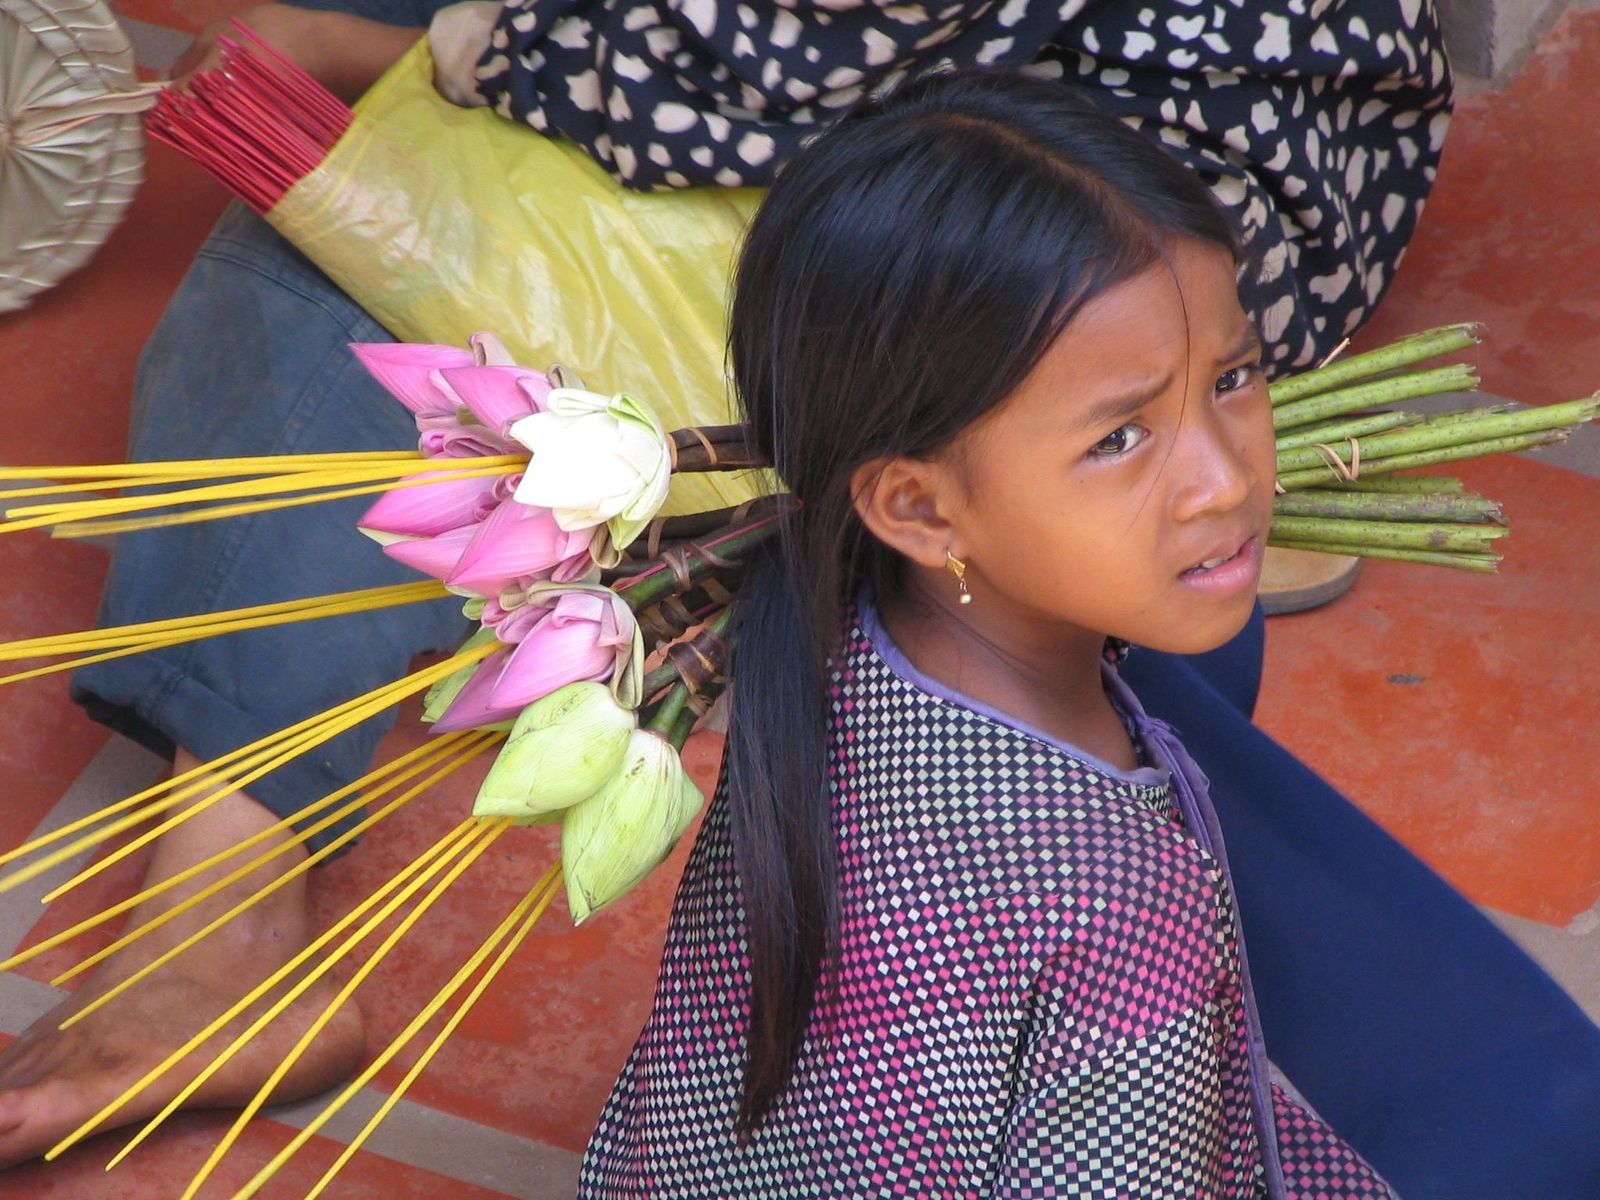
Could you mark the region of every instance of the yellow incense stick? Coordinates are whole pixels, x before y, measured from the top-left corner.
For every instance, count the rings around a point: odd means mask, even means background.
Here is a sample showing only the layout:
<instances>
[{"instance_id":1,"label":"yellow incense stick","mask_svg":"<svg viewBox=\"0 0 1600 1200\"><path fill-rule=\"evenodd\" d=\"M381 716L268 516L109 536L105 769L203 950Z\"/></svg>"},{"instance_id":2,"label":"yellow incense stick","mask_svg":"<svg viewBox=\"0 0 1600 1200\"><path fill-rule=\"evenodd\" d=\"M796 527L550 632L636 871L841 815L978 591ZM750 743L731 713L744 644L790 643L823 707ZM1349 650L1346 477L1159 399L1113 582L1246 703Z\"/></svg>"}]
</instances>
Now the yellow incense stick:
<instances>
[{"instance_id":1,"label":"yellow incense stick","mask_svg":"<svg viewBox=\"0 0 1600 1200\"><path fill-rule=\"evenodd\" d=\"M409 486L424 486L437 480L402 480L361 487L352 487L306 495L214 506L201 509L147 517L108 521L86 521L58 526L50 535L57 538L96 537L207 521L318 503L331 500L386 492ZM508 468L496 467L477 471L457 471L456 478L464 478L509 474ZM6 527L0 524L0 533L6 532Z\"/></svg>"},{"instance_id":2,"label":"yellow incense stick","mask_svg":"<svg viewBox=\"0 0 1600 1200\"><path fill-rule=\"evenodd\" d=\"M468 477L488 471L513 472L527 465L528 455L501 455L446 459L413 459L403 462L381 462L273 473L172 491L85 500L69 500L8 508L8 517L25 518L65 513L108 514L217 499L227 499L359 482L427 476L421 483L442 482L457 476Z\"/></svg>"},{"instance_id":3,"label":"yellow incense stick","mask_svg":"<svg viewBox=\"0 0 1600 1200\"><path fill-rule=\"evenodd\" d=\"M340 603L302 604L294 608L267 615L233 619L218 619L225 614L217 614L209 619L193 619L181 632L161 635L146 635L136 643L92 654L66 658L62 661L0 677L0 686L131 655L238 632L376 610L384 608L442 598L450 594L440 581L425 581L420 584L400 585L384 598ZM16 643L0 646L0 661L10 657L37 657L42 655L11 655ZM93 644L107 644L107 639L95 638ZM65 653L69 651L56 650L45 653Z\"/></svg>"},{"instance_id":4,"label":"yellow incense stick","mask_svg":"<svg viewBox=\"0 0 1600 1200\"><path fill-rule=\"evenodd\" d=\"M290 727L300 730L234 765L226 789L204 778L156 802L163 812L209 786L217 786L217 790L73 876L44 897L46 903L83 883L160 835L287 762L450 675L454 671L495 651L493 643L460 653L447 660L325 711L311 728ZM143 810L123 817L24 868L0 882L0 893L71 857L87 845L97 845L154 814Z\"/></svg>"},{"instance_id":5,"label":"yellow incense stick","mask_svg":"<svg viewBox=\"0 0 1600 1200\"><path fill-rule=\"evenodd\" d=\"M472 847L407 915L373 952L308 1029L243 1110L186 1188L180 1200L191 1200L241 1134L244 1128L265 1103L279 1083L354 991L466 869L513 824L509 817L484 824L485 833Z\"/></svg>"},{"instance_id":6,"label":"yellow incense stick","mask_svg":"<svg viewBox=\"0 0 1600 1200\"><path fill-rule=\"evenodd\" d=\"M126 815L0 880L0 894L65 861L208 787L227 783L271 754L273 747L360 703L364 699L398 686L392 684L319 713L184 772L0 855L0 865L46 847L119 812ZM440 668L458 669L493 652L492 645L461 652L444 662L398 681L399 686L425 677L430 681L451 673ZM413 691L432 684L427 682L419 684Z\"/></svg>"},{"instance_id":7,"label":"yellow incense stick","mask_svg":"<svg viewBox=\"0 0 1600 1200\"><path fill-rule=\"evenodd\" d=\"M516 904L485 941L390 1044L358 1075L270 1161L229 1200L246 1200L257 1192L296 1152L369 1083L463 985L516 926L536 907L542 908L554 891L554 881L560 871L558 865L551 868L525 897ZM203 1175L194 1180L182 1200L190 1200L194 1190L203 1179Z\"/></svg>"},{"instance_id":8,"label":"yellow incense stick","mask_svg":"<svg viewBox=\"0 0 1600 1200\"><path fill-rule=\"evenodd\" d=\"M229 778L218 781L200 779L134 813L128 814L23 868L0 883L0 891L7 890L83 850L96 846L123 832L172 809L198 795L199 799L99 860L91 862L41 898L46 904L94 877L178 825L195 818L234 793L314 746L315 732L305 731L280 741L235 765L239 769ZM342 732L345 714L331 720Z\"/></svg>"},{"instance_id":9,"label":"yellow incense stick","mask_svg":"<svg viewBox=\"0 0 1600 1200\"><path fill-rule=\"evenodd\" d=\"M303 1199L316 1200L408 1091L413 1082L429 1064L518 948L523 944L559 889L559 864L538 882L515 912L531 906L521 924L505 943L497 956L407 1073L384 1100L377 1110ZM239 1200L252 1195L271 1178L274 1172L262 1172L233 1198ZM438 995L423 1012L427 1016L444 1001ZM333 1102L335 1106L342 1107L342 1098Z\"/></svg>"},{"instance_id":10,"label":"yellow incense stick","mask_svg":"<svg viewBox=\"0 0 1600 1200\"><path fill-rule=\"evenodd\" d=\"M6 508L6 529L17 530L111 515L254 496L299 492L317 488L341 486L356 481L366 482L394 477L392 469L379 466L377 475L348 471L311 471L234 480L169 491L160 491L124 496L69 500L10 507Z\"/></svg>"},{"instance_id":11,"label":"yellow incense stick","mask_svg":"<svg viewBox=\"0 0 1600 1200\"><path fill-rule=\"evenodd\" d=\"M269 616L227 621L194 622L182 633L158 636L147 636L135 644L65 659L59 662L0 676L0 685L15 683L118 658L236 632L370 611L402 604L422 602L450 595L442 583L424 584L411 594L387 598L383 603L371 602L315 606L306 605L294 610ZM0 646L0 659L6 658L7 646Z\"/></svg>"},{"instance_id":12,"label":"yellow incense stick","mask_svg":"<svg viewBox=\"0 0 1600 1200\"><path fill-rule=\"evenodd\" d=\"M427 579L409 583L349 591L119 626L102 627L0 643L0 661L23 660L105 647L126 645L189 632L195 628L330 608L353 611L376 609L449 594L440 581Z\"/></svg>"},{"instance_id":13,"label":"yellow incense stick","mask_svg":"<svg viewBox=\"0 0 1600 1200\"><path fill-rule=\"evenodd\" d=\"M225 764L220 759L193 769L115 804L0 857L1 862L41 848L44 844L58 840L65 831L101 820L120 811L123 815L13 872L0 881L0 893L6 892L134 827L209 788L218 789L217 796L226 794L226 785L233 776L270 757L274 747L284 741L286 731L279 731L262 740L264 748L234 762ZM142 801L131 812L125 810L130 801ZM214 775L204 771L206 767L218 768Z\"/></svg>"},{"instance_id":14,"label":"yellow incense stick","mask_svg":"<svg viewBox=\"0 0 1600 1200\"><path fill-rule=\"evenodd\" d=\"M55 673L131 655L182 644L209 635L202 634L191 637L171 637L159 640L152 640L142 644L69 659L59 662L0 676L0 685L18 683Z\"/></svg>"},{"instance_id":15,"label":"yellow incense stick","mask_svg":"<svg viewBox=\"0 0 1600 1200\"><path fill-rule=\"evenodd\" d=\"M281 876L276 877L91 1001L65 1019L59 1028L65 1029L95 1012L205 938L311 869L457 769L497 742L496 736L471 747L457 760L447 762L419 783L411 787ZM207 894L197 894L87 958L52 981L58 986L161 925L175 919L207 898Z\"/></svg>"},{"instance_id":16,"label":"yellow incense stick","mask_svg":"<svg viewBox=\"0 0 1600 1200\"><path fill-rule=\"evenodd\" d=\"M121 474L138 475L153 474L236 475L255 471L300 470L312 467L388 461L428 460L416 451L362 451L184 460L156 460L94 465L77 464L0 467L0 480L49 478L76 479L107 477Z\"/></svg>"},{"instance_id":17,"label":"yellow incense stick","mask_svg":"<svg viewBox=\"0 0 1600 1200\"><path fill-rule=\"evenodd\" d=\"M281 843L211 888L216 889L304 843L307 839L423 771L455 751L466 733L469 737L472 731L445 735L369 772L359 780L305 807L294 816L279 821L241 841L153 885L0 962L0 971L9 970L174 888L269 839L292 830L293 826L357 790L371 788L357 799L339 807L334 813ZM154 923L138 927L121 941L124 945L156 927ZM84 969L84 963L56 979L57 985Z\"/></svg>"},{"instance_id":18,"label":"yellow incense stick","mask_svg":"<svg viewBox=\"0 0 1600 1200\"><path fill-rule=\"evenodd\" d=\"M110 493L133 487L166 487L192 483L209 476L197 476L164 474L112 477L71 482L63 481L17 488L0 489L0 509L19 499L45 496L60 496L89 493Z\"/></svg>"},{"instance_id":19,"label":"yellow incense stick","mask_svg":"<svg viewBox=\"0 0 1600 1200\"><path fill-rule=\"evenodd\" d=\"M261 760L260 755L286 738L312 728L320 722L360 702L364 697L356 697L196 766L1 854L0 865L33 853L119 813L137 810L109 828L99 831L0 881L0 894L86 849L172 806L203 787L227 781ZM461 652L446 661L459 667L483 657L478 650Z\"/></svg>"},{"instance_id":20,"label":"yellow incense stick","mask_svg":"<svg viewBox=\"0 0 1600 1200\"><path fill-rule=\"evenodd\" d=\"M95 1131L102 1123L270 991L372 909L400 890L402 900L417 890L405 891L412 881L420 879L419 888L456 854L481 823L468 819L442 837L300 952L258 984L239 1000L47 1152L45 1158L52 1159Z\"/></svg>"},{"instance_id":21,"label":"yellow incense stick","mask_svg":"<svg viewBox=\"0 0 1600 1200\"><path fill-rule=\"evenodd\" d=\"M87 488L84 482L0 492L0 501L12 517L42 517L53 512L126 512L211 499L228 499L324 486L427 475L446 478L485 467L518 470L528 462L527 454L481 454L472 458L414 458L387 462L351 462L342 466L302 467L298 469L242 472L242 477L158 475L94 480L93 490L104 491L121 486L159 488L172 480L198 485L171 491L147 491L136 496L99 496L89 499L68 499L11 507L7 502L33 490L48 496ZM443 482L438 478L430 478L429 483Z\"/></svg>"},{"instance_id":22,"label":"yellow incense stick","mask_svg":"<svg viewBox=\"0 0 1600 1200\"><path fill-rule=\"evenodd\" d=\"M23 480L26 486L0 489L0 505L26 497L114 491L134 487L170 487L206 481L262 475L303 473L309 470L339 470L376 465L434 462L415 452L400 451L204 460L136 462L98 466L63 465L0 469L0 481Z\"/></svg>"},{"instance_id":23,"label":"yellow incense stick","mask_svg":"<svg viewBox=\"0 0 1600 1200\"><path fill-rule=\"evenodd\" d=\"M432 680L401 689L380 691L369 700L325 722L317 730L310 731L285 744L257 766L235 779L227 791L219 790L166 819L83 869L43 898L48 903L97 875L222 799L232 792L244 791L249 785L308 751L382 712L413 692L431 684Z\"/></svg>"}]
</instances>

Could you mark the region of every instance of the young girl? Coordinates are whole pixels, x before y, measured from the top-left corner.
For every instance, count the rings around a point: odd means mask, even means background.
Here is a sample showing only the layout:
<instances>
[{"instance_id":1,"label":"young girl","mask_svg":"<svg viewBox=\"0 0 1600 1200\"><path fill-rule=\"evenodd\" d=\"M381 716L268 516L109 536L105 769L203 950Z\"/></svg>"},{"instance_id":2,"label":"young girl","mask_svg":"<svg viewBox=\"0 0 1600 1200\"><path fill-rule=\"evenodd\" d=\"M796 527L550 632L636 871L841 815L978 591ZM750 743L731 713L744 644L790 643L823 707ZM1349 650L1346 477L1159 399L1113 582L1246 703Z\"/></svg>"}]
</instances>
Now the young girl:
<instances>
[{"instance_id":1,"label":"young girl","mask_svg":"<svg viewBox=\"0 0 1600 1200\"><path fill-rule=\"evenodd\" d=\"M1111 665L1128 643L1191 654L1221 645L1249 619L1273 498L1274 442L1258 338L1238 301L1235 241L1200 181L1141 138L1059 86L1006 74L960 73L923 80L845 120L787 167L755 220L740 264L732 322L732 367L750 424L801 508L741 594L726 769L679 891L653 1010L588 1147L581 1194L588 1197L1389 1197L1392 1193L1355 1152L1269 1078L1219 834L1203 779L1167 726L1146 717Z\"/></svg>"}]
</instances>

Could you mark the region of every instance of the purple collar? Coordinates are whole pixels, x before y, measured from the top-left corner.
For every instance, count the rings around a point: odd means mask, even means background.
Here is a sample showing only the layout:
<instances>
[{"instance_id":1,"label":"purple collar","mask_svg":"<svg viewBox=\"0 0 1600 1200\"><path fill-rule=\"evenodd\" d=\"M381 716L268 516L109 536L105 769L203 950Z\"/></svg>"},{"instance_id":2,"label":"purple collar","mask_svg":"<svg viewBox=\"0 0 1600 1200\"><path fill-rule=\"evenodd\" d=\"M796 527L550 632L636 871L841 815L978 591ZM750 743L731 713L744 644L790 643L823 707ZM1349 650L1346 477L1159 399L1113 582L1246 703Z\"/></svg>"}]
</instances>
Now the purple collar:
<instances>
[{"instance_id":1,"label":"purple collar","mask_svg":"<svg viewBox=\"0 0 1600 1200\"><path fill-rule=\"evenodd\" d=\"M910 662L883 625L874 605L864 597L857 602L857 616L860 626L878 654L899 677L924 692L1048 745L1108 777L1143 786L1159 786L1169 782L1167 771L1146 765L1129 771L1104 762L1086 751L976 699L925 673ZM1106 663L1103 668L1108 694L1136 740L1148 750L1150 746L1151 721L1128 689L1121 682L1114 667Z\"/></svg>"}]
</instances>

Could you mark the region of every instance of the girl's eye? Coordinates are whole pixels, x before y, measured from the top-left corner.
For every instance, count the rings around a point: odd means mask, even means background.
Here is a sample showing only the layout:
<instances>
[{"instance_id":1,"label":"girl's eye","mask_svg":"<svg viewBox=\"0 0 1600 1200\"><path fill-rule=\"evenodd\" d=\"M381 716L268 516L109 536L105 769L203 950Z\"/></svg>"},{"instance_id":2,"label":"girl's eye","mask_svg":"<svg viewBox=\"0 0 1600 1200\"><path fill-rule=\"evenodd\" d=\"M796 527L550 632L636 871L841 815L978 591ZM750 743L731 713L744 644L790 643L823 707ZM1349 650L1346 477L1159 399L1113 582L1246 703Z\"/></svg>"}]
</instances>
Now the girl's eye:
<instances>
[{"instance_id":1,"label":"girl's eye","mask_svg":"<svg viewBox=\"0 0 1600 1200\"><path fill-rule=\"evenodd\" d=\"M1249 384L1261 372L1259 361L1246 364L1230 369L1218 377L1215 386L1217 392L1223 394L1241 389Z\"/></svg>"},{"instance_id":2,"label":"girl's eye","mask_svg":"<svg viewBox=\"0 0 1600 1200\"><path fill-rule=\"evenodd\" d=\"M1092 448L1091 454L1110 457L1126 453L1142 442L1149 434L1138 425L1129 424L1114 430Z\"/></svg>"}]
</instances>

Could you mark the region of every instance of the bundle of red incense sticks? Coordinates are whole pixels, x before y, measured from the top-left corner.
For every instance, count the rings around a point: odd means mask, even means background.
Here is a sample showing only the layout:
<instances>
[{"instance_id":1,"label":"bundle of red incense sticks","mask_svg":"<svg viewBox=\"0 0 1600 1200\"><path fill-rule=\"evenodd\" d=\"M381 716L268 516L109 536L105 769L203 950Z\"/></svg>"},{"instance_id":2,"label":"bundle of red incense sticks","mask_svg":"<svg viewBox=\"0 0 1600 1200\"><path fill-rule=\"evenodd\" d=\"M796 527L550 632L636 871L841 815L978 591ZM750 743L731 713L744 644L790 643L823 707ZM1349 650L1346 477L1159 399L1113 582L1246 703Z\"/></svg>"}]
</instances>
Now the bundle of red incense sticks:
<instances>
[{"instance_id":1,"label":"bundle of red incense sticks","mask_svg":"<svg viewBox=\"0 0 1600 1200\"><path fill-rule=\"evenodd\" d=\"M303 70L240 22L231 22L239 37L219 39L222 66L193 75L186 90L169 89L159 99L147 118L147 133L184 153L259 213L269 212L292 186L319 166L353 120L352 110Z\"/></svg>"}]
</instances>

